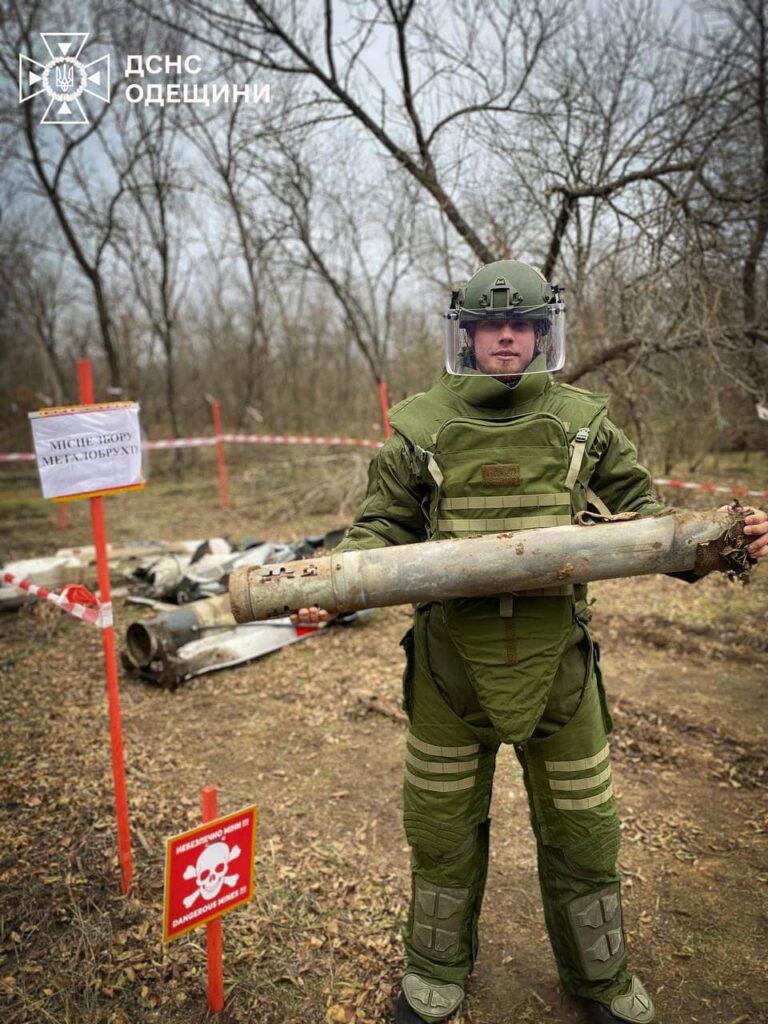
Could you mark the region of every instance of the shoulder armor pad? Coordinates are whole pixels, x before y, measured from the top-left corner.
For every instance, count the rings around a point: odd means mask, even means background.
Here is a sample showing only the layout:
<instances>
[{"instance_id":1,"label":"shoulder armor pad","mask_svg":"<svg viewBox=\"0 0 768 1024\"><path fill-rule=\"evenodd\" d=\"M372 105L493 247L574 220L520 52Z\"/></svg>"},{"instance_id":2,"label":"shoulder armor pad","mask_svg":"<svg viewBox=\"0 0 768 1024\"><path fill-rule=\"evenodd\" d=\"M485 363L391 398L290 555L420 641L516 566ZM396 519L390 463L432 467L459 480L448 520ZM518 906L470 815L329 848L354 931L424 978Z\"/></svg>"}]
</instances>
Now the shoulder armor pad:
<instances>
[{"instance_id":1,"label":"shoulder armor pad","mask_svg":"<svg viewBox=\"0 0 768 1024\"><path fill-rule=\"evenodd\" d=\"M554 386L556 387L583 398L592 399L602 403L608 402L610 397L608 394L593 392L564 382L556 381Z\"/></svg>"},{"instance_id":2,"label":"shoulder armor pad","mask_svg":"<svg viewBox=\"0 0 768 1024\"><path fill-rule=\"evenodd\" d=\"M447 412L440 390L434 387L428 391L418 393L403 400L389 411L390 424L397 432L415 444L425 449L431 445L433 434L447 417Z\"/></svg>"},{"instance_id":3,"label":"shoulder armor pad","mask_svg":"<svg viewBox=\"0 0 768 1024\"><path fill-rule=\"evenodd\" d=\"M389 408L388 412L388 416L397 415L400 411L404 409L412 402L425 393L423 391L409 396L403 399L399 402Z\"/></svg>"}]
</instances>

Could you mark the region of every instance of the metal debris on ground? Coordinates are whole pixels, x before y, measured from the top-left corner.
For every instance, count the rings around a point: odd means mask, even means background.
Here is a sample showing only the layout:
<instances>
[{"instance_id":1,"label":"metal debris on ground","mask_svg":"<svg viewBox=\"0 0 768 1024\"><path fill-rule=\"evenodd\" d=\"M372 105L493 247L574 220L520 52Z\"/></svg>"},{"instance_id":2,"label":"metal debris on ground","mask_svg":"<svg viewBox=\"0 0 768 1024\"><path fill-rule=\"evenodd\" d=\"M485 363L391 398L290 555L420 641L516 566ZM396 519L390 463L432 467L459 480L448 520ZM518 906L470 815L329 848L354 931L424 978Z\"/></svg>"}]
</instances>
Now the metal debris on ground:
<instances>
[{"instance_id":1,"label":"metal debris on ground","mask_svg":"<svg viewBox=\"0 0 768 1024\"><path fill-rule=\"evenodd\" d=\"M195 676L248 662L327 629L325 623L319 627L295 627L287 617L264 624L237 625L231 613L227 588L230 571L238 567L294 561L324 549L331 550L345 533L337 529L324 535L311 535L290 543L247 539L241 546L224 537L175 542L145 541L109 546L111 576L127 583L128 602L148 606L156 613L151 617L128 622L122 659L124 668L144 679L171 689ZM93 547L61 549L51 556L8 563L3 570L52 591L76 584L96 584L95 556ZM12 610L33 599L27 591L13 586L0 587L0 609ZM339 625L351 624L366 613L351 613L339 618Z\"/></svg>"},{"instance_id":2,"label":"metal debris on ground","mask_svg":"<svg viewBox=\"0 0 768 1024\"><path fill-rule=\"evenodd\" d=\"M95 551L93 545L59 549L54 555L20 560L2 564L2 569L45 589L56 590L68 585L79 583L92 587L97 584L97 573ZM107 549L113 581L122 578L122 574L130 571L132 566L163 557L190 558L203 542L202 539L176 542L139 541L108 545ZM8 587L0 589L0 610L13 610L33 600L31 596L20 588Z\"/></svg>"},{"instance_id":3,"label":"metal debris on ground","mask_svg":"<svg viewBox=\"0 0 768 1024\"><path fill-rule=\"evenodd\" d=\"M272 564L300 559L321 549L330 549L339 541L344 531L337 530L325 535L310 536L289 544L270 541L248 541L241 550L223 538L215 538L202 544L173 580L171 561L181 566L181 558L161 559L138 568L132 575L142 591L163 595L176 603L163 603L138 595L127 600L150 604L158 614L131 622L125 633L124 667L148 681L173 689L181 682L206 673L246 663L313 635L328 627L297 627L285 616L264 624L237 625L232 615L227 590L229 573L235 568L256 564ZM360 615L352 613L340 617L339 624L352 624Z\"/></svg>"},{"instance_id":4,"label":"metal debris on ground","mask_svg":"<svg viewBox=\"0 0 768 1024\"><path fill-rule=\"evenodd\" d=\"M343 531L337 530L328 534L309 536L291 543L246 539L240 547L227 537L215 537L198 543L192 551L163 553L146 559L132 569L127 576L132 594L148 597L176 604L183 604L226 592L229 573L236 568L302 559L322 548L331 549L341 538Z\"/></svg>"}]
</instances>

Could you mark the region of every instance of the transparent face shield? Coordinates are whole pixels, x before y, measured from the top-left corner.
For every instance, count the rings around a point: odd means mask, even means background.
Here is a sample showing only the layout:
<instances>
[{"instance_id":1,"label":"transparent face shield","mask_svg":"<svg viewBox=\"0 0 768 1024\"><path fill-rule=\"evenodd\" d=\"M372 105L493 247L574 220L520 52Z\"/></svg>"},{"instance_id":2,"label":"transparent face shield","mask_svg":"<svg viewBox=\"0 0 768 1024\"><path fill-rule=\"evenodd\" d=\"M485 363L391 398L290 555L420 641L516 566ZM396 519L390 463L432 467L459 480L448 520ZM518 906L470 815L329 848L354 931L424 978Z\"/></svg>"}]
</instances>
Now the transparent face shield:
<instances>
[{"instance_id":1,"label":"transparent face shield","mask_svg":"<svg viewBox=\"0 0 768 1024\"><path fill-rule=\"evenodd\" d=\"M479 313L458 309L449 310L445 315L445 336L446 368L449 373L458 375L481 374L497 377L514 377L526 372L551 372L562 368L565 362L565 307L563 302L554 302L527 312L500 311Z\"/></svg>"}]
</instances>

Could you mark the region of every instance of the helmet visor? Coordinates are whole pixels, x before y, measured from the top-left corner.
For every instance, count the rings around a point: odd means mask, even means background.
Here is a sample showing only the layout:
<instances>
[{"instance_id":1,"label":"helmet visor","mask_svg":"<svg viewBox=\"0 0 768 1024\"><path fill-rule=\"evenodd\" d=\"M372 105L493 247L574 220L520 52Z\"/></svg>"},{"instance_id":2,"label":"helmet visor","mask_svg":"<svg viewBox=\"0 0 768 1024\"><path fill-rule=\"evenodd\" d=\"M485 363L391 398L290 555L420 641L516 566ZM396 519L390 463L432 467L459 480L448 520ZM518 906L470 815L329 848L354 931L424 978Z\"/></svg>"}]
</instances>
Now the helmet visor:
<instances>
[{"instance_id":1,"label":"helmet visor","mask_svg":"<svg viewBox=\"0 0 768 1024\"><path fill-rule=\"evenodd\" d=\"M446 369L451 374L483 374L496 377L520 376L536 359L536 366L528 372L551 372L562 368L565 362L565 307L561 301L521 312L499 311L477 313L461 309L451 309L445 315L446 332L445 337Z\"/></svg>"}]
</instances>

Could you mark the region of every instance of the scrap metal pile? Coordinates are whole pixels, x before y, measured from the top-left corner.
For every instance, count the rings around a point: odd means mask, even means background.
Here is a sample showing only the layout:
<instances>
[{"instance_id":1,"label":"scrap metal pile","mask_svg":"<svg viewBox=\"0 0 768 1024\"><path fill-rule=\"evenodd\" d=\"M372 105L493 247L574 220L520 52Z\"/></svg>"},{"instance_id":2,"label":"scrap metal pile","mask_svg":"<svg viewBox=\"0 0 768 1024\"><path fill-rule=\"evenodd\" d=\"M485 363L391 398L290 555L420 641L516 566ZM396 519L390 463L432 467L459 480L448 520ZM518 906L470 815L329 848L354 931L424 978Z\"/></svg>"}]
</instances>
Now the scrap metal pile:
<instances>
[{"instance_id":1,"label":"scrap metal pile","mask_svg":"<svg viewBox=\"0 0 768 1024\"><path fill-rule=\"evenodd\" d=\"M4 563L2 568L21 578L53 591L72 584L81 584L93 588L97 583L97 570L94 546L60 548L54 555ZM162 557L179 558L179 564L190 564L193 555L204 541L198 540L171 543L147 541L131 542L107 546L113 584L119 584L122 580L122 574L145 563L150 564ZM35 599L20 588L9 586L0 588L0 610L6 611L15 609Z\"/></svg>"},{"instance_id":2,"label":"scrap metal pile","mask_svg":"<svg viewBox=\"0 0 768 1024\"><path fill-rule=\"evenodd\" d=\"M152 617L137 617L128 620L122 657L124 668L142 678L169 688L195 676L247 662L311 635L326 627L296 628L287 617L257 624L237 625L232 615L227 591L230 572L237 568L295 561L334 547L344 534L340 530L287 543L249 539L239 545L224 537L166 543L149 541L110 545L108 555L115 596L125 596L127 603L152 608ZM76 583L91 587L97 585L94 547L62 548L52 556L22 560L6 564L3 569L52 591ZM17 586L0 587L0 610L12 610L35 599ZM339 618L340 624L349 624L359 617L355 612Z\"/></svg>"}]
</instances>

